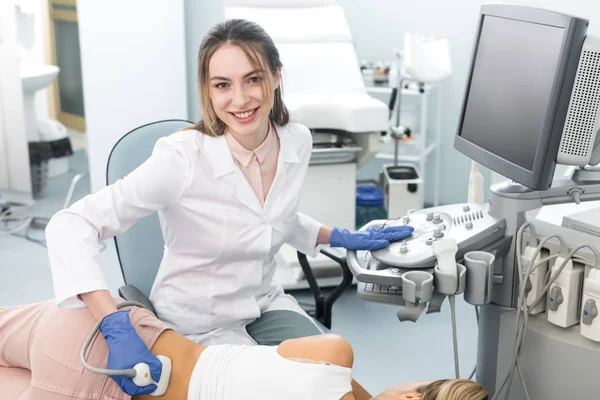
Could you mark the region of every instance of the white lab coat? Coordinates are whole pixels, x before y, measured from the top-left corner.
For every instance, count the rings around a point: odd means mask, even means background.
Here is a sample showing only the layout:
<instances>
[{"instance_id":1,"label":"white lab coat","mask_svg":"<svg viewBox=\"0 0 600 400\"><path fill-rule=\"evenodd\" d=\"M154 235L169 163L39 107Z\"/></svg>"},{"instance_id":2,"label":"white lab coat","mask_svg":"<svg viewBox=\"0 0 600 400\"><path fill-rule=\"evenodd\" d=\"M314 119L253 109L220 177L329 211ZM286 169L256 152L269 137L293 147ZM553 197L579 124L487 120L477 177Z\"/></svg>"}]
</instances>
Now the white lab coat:
<instances>
[{"instance_id":1,"label":"white lab coat","mask_svg":"<svg viewBox=\"0 0 600 400\"><path fill-rule=\"evenodd\" d=\"M98 260L98 241L120 234L141 218L157 210L165 243L164 254L150 297L160 319L181 333L200 343L253 343L243 327L266 311L277 309L302 311L293 298L284 294L282 288L272 281L276 266L274 257L284 242L309 255L315 255L318 250L316 240L321 224L298 212L299 198L311 154L312 140L310 131L300 124L290 123L283 127L275 127L281 141L276 175L263 207L241 171L234 162L224 136L214 138L192 130L175 133L158 141L150 158L125 178L88 196L54 215L46 230L49 255L57 304L63 307L72 307L84 304L75 298L77 294L107 288Z\"/></svg>"}]
</instances>

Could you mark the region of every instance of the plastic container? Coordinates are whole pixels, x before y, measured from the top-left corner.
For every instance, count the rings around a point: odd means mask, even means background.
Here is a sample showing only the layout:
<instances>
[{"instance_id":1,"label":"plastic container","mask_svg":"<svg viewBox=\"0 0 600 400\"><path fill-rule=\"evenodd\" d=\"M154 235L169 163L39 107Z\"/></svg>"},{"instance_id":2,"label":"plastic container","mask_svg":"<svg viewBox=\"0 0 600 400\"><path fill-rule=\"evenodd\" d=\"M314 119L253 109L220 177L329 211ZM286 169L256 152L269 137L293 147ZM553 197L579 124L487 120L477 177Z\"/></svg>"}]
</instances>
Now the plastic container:
<instances>
[{"instance_id":1,"label":"plastic container","mask_svg":"<svg viewBox=\"0 0 600 400\"><path fill-rule=\"evenodd\" d=\"M32 187L32 195L34 199L39 199L45 197L48 183L48 163L52 156L52 150L49 142L29 142L30 171Z\"/></svg>"},{"instance_id":2,"label":"plastic container","mask_svg":"<svg viewBox=\"0 0 600 400\"><path fill-rule=\"evenodd\" d=\"M387 211L387 218L392 219L399 218L407 214L409 210L413 209L417 210L423 208L423 200L421 192L423 182L416 167L410 164L399 164L395 166L392 164L385 164L380 177L380 185L383 189L385 193L385 199L384 203Z\"/></svg>"},{"instance_id":3,"label":"plastic container","mask_svg":"<svg viewBox=\"0 0 600 400\"><path fill-rule=\"evenodd\" d=\"M68 157L73 154L70 140L66 127L58 121L50 119L38 120L38 132L42 140L49 143L52 152L52 156L48 163L48 177L55 177L67 173L69 166L69 161Z\"/></svg>"},{"instance_id":4,"label":"plastic container","mask_svg":"<svg viewBox=\"0 0 600 400\"><path fill-rule=\"evenodd\" d=\"M382 219L387 219L387 212L384 206L384 196L382 190L376 186L370 185L363 186L357 186L356 193L356 228L358 229L373 220Z\"/></svg>"}]
</instances>

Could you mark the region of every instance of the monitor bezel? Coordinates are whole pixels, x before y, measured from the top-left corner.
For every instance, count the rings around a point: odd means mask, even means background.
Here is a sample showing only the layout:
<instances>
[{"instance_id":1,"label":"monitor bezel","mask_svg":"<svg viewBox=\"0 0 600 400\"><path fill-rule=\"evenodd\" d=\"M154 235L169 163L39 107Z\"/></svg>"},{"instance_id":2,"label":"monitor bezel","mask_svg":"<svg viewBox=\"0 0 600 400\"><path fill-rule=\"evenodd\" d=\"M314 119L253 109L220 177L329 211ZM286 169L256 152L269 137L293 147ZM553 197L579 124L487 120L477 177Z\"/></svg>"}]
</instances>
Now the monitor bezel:
<instances>
[{"instance_id":1,"label":"monitor bezel","mask_svg":"<svg viewBox=\"0 0 600 400\"><path fill-rule=\"evenodd\" d=\"M558 150L581 51L587 30L588 20L548 10L515 5L482 5L481 9L462 104L458 127L454 142L454 148L481 164L502 175L534 190L548 189L551 185L556 165L556 157ZM505 18L563 28L565 32L559 54L559 62L552 86L549 104L546 111L541 135L536 151L532 169L529 170L497 155L469 141L461 136L467 102L483 23L487 16Z\"/></svg>"}]
</instances>

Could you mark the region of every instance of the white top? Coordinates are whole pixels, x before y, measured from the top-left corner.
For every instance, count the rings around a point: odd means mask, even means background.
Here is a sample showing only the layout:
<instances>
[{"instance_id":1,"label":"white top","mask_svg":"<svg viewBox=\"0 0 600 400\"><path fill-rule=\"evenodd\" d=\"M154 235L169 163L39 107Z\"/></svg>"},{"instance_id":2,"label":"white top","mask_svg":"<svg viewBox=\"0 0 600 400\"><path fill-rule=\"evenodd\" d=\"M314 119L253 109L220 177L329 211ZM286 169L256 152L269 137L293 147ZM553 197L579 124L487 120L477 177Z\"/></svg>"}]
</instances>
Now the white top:
<instances>
[{"instance_id":1,"label":"white top","mask_svg":"<svg viewBox=\"0 0 600 400\"><path fill-rule=\"evenodd\" d=\"M338 400L352 391L352 369L328 363L303 360L291 360L278 355L277 346L250 346L219 345L208 347L203 351L194 368L190 379L187 400L230 400L249 399L272 400Z\"/></svg>"},{"instance_id":2,"label":"white top","mask_svg":"<svg viewBox=\"0 0 600 400\"><path fill-rule=\"evenodd\" d=\"M218 329L250 322L277 302L277 308L300 309L293 301L278 301L286 298L281 287L272 281L276 266L274 257L284 242L310 256L317 254L316 240L321 224L298 211L300 193L311 156L312 138L310 131L300 124L290 123L283 127L275 126L281 142L276 175L263 207L233 159L224 136L214 138L192 130L178 132L157 141L152 156L143 164L125 178L88 196L56 214L45 230L57 304L63 308L84 305L75 295L96 290L107 289L99 263L99 241L122 233L140 219L158 210L165 243L164 254L150 297L160 319L184 335L202 334Z\"/></svg>"}]
</instances>

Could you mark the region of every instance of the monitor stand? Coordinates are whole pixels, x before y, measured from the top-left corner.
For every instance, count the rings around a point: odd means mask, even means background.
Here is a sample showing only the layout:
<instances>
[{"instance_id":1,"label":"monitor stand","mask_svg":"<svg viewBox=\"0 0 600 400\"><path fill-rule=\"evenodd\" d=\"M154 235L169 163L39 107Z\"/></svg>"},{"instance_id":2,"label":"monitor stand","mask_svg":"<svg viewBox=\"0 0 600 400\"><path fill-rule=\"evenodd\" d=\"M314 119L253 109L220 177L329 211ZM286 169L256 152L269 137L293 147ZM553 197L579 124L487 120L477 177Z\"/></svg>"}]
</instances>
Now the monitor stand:
<instances>
[{"instance_id":1,"label":"monitor stand","mask_svg":"<svg viewBox=\"0 0 600 400\"><path fill-rule=\"evenodd\" d=\"M490 211L491 216L506 218L509 211L529 211L546 205L567 203L574 202L578 204L582 201L600 200L600 168L596 167L573 168L567 176L554 180L550 188L545 190L533 190L515 182L503 182L491 186Z\"/></svg>"},{"instance_id":2,"label":"monitor stand","mask_svg":"<svg viewBox=\"0 0 600 400\"><path fill-rule=\"evenodd\" d=\"M600 184L600 167L595 166L593 167L585 167L574 169L571 172L570 177L572 181L577 182L588 185L589 184Z\"/></svg>"}]
</instances>

